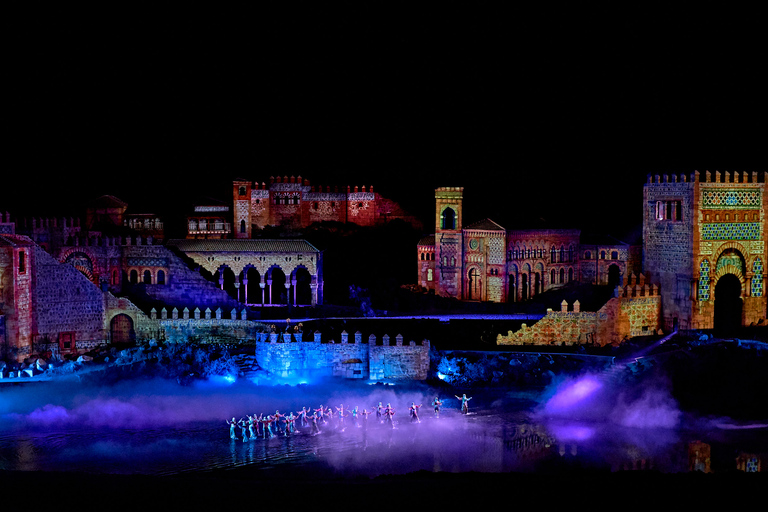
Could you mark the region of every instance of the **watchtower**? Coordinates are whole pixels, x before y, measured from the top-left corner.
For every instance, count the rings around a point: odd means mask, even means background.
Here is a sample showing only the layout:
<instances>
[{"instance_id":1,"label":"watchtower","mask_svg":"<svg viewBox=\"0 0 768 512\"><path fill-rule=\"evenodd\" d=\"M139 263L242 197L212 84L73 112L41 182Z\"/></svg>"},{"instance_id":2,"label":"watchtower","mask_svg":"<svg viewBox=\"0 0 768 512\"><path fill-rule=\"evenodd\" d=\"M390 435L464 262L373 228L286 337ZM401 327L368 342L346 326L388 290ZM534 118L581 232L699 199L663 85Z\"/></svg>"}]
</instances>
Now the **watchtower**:
<instances>
[{"instance_id":1,"label":"watchtower","mask_svg":"<svg viewBox=\"0 0 768 512\"><path fill-rule=\"evenodd\" d=\"M435 190L436 209L435 226L435 263L437 275L436 293L441 296L462 298L461 286L462 252L463 242L462 238L463 198L463 187L442 187Z\"/></svg>"}]
</instances>

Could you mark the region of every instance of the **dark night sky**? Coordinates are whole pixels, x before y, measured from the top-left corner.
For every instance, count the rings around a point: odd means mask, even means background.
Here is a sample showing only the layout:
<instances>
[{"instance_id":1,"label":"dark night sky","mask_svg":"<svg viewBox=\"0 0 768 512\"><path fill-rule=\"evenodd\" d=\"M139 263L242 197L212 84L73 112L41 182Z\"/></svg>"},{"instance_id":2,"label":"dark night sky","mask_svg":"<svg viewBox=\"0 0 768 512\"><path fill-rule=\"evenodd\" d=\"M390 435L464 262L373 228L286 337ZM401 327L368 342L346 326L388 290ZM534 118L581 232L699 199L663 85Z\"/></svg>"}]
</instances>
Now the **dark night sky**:
<instances>
[{"instance_id":1,"label":"dark night sky","mask_svg":"<svg viewBox=\"0 0 768 512\"><path fill-rule=\"evenodd\" d=\"M465 222L490 217L506 227L526 227L540 217L553 226L598 227L620 234L640 219L642 185L647 174L702 170L766 171L765 20L750 13L690 13L531 12L439 7L440 11L364 12L351 3L344 10L273 14L224 11L190 17L106 16L96 24L69 13L62 18L8 24L10 39L4 64L6 141L0 211L81 214L84 203L103 194L115 194L137 210L158 212L187 207L195 195L231 199L231 181L239 177L266 182L271 175L301 175L315 184L370 185L431 223L436 186L465 186Z\"/></svg>"}]
</instances>

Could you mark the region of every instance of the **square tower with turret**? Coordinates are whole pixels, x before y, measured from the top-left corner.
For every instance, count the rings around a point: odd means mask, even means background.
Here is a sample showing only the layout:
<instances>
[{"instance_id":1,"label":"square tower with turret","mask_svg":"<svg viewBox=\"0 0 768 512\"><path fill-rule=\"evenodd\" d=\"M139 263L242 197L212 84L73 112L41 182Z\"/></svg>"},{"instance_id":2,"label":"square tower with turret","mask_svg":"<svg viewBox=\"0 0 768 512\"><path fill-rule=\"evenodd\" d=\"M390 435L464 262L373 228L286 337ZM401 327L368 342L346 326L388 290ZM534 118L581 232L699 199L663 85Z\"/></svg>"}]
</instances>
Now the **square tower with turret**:
<instances>
[{"instance_id":1,"label":"square tower with turret","mask_svg":"<svg viewBox=\"0 0 768 512\"><path fill-rule=\"evenodd\" d=\"M436 295L462 299L462 280L463 246L462 225L463 187L442 187L435 190L436 209L435 226L435 247Z\"/></svg>"}]
</instances>

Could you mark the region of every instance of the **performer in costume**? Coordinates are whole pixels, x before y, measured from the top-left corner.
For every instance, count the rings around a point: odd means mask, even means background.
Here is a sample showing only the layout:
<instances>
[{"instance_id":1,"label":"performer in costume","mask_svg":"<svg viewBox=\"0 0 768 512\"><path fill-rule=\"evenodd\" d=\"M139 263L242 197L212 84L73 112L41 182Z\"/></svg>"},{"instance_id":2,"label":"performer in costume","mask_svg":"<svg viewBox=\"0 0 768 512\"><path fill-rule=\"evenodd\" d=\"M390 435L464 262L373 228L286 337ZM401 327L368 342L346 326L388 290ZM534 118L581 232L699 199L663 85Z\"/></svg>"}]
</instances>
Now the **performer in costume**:
<instances>
[{"instance_id":1,"label":"performer in costume","mask_svg":"<svg viewBox=\"0 0 768 512\"><path fill-rule=\"evenodd\" d=\"M279 433L283 433L282 426L282 418L286 417L285 416L285 415L279 413L279 410L276 410L275 415L274 413L273 417L275 421L275 425L276 433L281 434Z\"/></svg>"},{"instance_id":2,"label":"performer in costume","mask_svg":"<svg viewBox=\"0 0 768 512\"><path fill-rule=\"evenodd\" d=\"M247 432L248 426L247 422L243 419L241 418L238 423L241 429L242 441L244 442L248 442Z\"/></svg>"},{"instance_id":3,"label":"performer in costume","mask_svg":"<svg viewBox=\"0 0 768 512\"><path fill-rule=\"evenodd\" d=\"M382 413L384 417L386 422L392 427L390 428L394 428L393 418L394 414L394 410L389 403L388 403L386 407L383 411Z\"/></svg>"},{"instance_id":4,"label":"performer in costume","mask_svg":"<svg viewBox=\"0 0 768 512\"><path fill-rule=\"evenodd\" d=\"M272 423L274 422L274 418L271 416L265 416L261 420L263 427L264 440L265 439L274 437L274 434L272 430Z\"/></svg>"},{"instance_id":5,"label":"performer in costume","mask_svg":"<svg viewBox=\"0 0 768 512\"><path fill-rule=\"evenodd\" d=\"M372 411L367 411L367 409L364 409L364 410L360 412L362 419L361 426L362 424L363 428L367 428L368 418L369 415L372 414Z\"/></svg>"},{"instance_id":6,"label":"performer in costume","mask_svg":"<svg viewBox=\"0 0 768 512\"><path fill-rule=\"evenodd\" d=\"M235 430L237 423L234 417L233 416L232 420L227 420L226 423L231 426L230 427L230 438L234 440L235 438L236 440Z\"/></svg>"},{"instance_id":7,"label":"performer in costume","mask_svg":"<svg viewBox=\"0 0 768 512\"><path fill-rule=\"evenodd\" d=\"M468 412L468 401L472 399L471 397L467 397L465 393L460 397L456 396L457 399L461 400L461 410L462 414L467 414Z\"/></svg>"},{"instance_id":8,"label":"performer in costume","mask_svg":"<svg viewBox=\"0 0 768 512\"><path fill-rule=\"evenodd\" d=\"M418 416L418 410L422 405L423 404L417 405L416 406L414 402L412 402L411 407L410 405L409 411L411 419L411 422L420 422L420 420Z\"/></svg>"},{"instance_id":9,"label":"performer in costume","mask_svg":"<svg viewBox=\"0 0 768 512\"><path fill-rule=\"evenodd\" d=\"M255 439L257 435L254 429L255 427L255 417L253 416L247 415L248 420L249 440L251 440Z\"/></svg>"},{"instance_id":10,"label":"performer in costume","mask_svg":"<svg viewBox=\"0 0 768 512\"><path fill-rule=\"evenodd\" d=\"M314 409L314 411L317 416L317 420L321 421L324 424L328 423L327 422L325 416L325 410L326 410L322 404L321 404L319 408L320 409Z\"/></svg>"},{"instance_id":11,"label":"performer in costume","mask_svg":"<svg viewBox=\"0 0 768 512\"><path fill-rule=\"evenodd\" d=\"M297 413L301 419L301 426L305 428L308 424L307 419L307 413L310 411L305 407L303 407L302 410Z\"/></svg>"},{"instance_id":12,"label":"performer in costume","mask_svg":"<svg viewBox=\"0 0 768 512\"><path fill-rule=\"evenodd\" d=\"M318 426L318 415L319 414L315 413L313 414L308 416L309 423L311 428L311 434L319 434L320 432Z\"/></svg>"},{"instance_id":13,"label":"performer in costume","mask_svg":"<svg viewBox=\"0 0 768 512\"><path fill-rule=\"evenodd\" d=\"M343 405L342 403L340 408L336 408L337 412L338 412L339 426L343 431L344 428L344 418L349 415L345 410Z\"/></svg>"},{"instance_id":14,"label":"performer in costume","mask_svg":"<svg viewBox=\"0 0 768 512\"><path fill-rule=\"evenodd\" d=\"M432 403L434 410L435 417L439 418L440 411L440 407L442 403L437 396L435 398Z\"/></svg>"},{"instance_id":15,"label":"performer in costume","mask_svg":"<svg viewBox=\"0 0 768 512\"><path fill-rule=\"evenodd\" d=\"M294 434L295 432L295 421L299 417L294 415L292 411L289 415L285 416L286 427L285 428L285 435Z\"/></svg>"}]
</instances>

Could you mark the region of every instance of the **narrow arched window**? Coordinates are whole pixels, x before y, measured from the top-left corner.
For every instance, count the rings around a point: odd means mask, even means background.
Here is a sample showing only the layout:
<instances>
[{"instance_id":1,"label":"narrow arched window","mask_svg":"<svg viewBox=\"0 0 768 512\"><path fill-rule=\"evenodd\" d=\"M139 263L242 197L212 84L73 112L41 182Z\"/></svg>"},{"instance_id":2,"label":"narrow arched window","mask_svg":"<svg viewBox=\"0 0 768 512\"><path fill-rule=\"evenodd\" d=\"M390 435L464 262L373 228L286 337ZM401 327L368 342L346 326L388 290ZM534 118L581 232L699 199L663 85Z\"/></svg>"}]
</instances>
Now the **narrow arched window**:
<instances>
[{"instance_id":1,"label":"narrow arched window","mask_svg":"<svg viewBox=\"0 0 768 512\"><path fill-rule=\"evenodd\" d=\"M165 273L163 270L159 270L157 276L157 284L162 285L166 284L165 283Z\"/></svg>"},{"instance_id":2,"label":"narrow arched window","mask_svg":"<svg viewBox=\"0 0 768 512\"><path fill-rule=\"evenodd\" d=\"M448 207L442 212L441 219L441 229L452 230L456 228L456 213L452 208Z\"/></svg>"}]
</instances>

